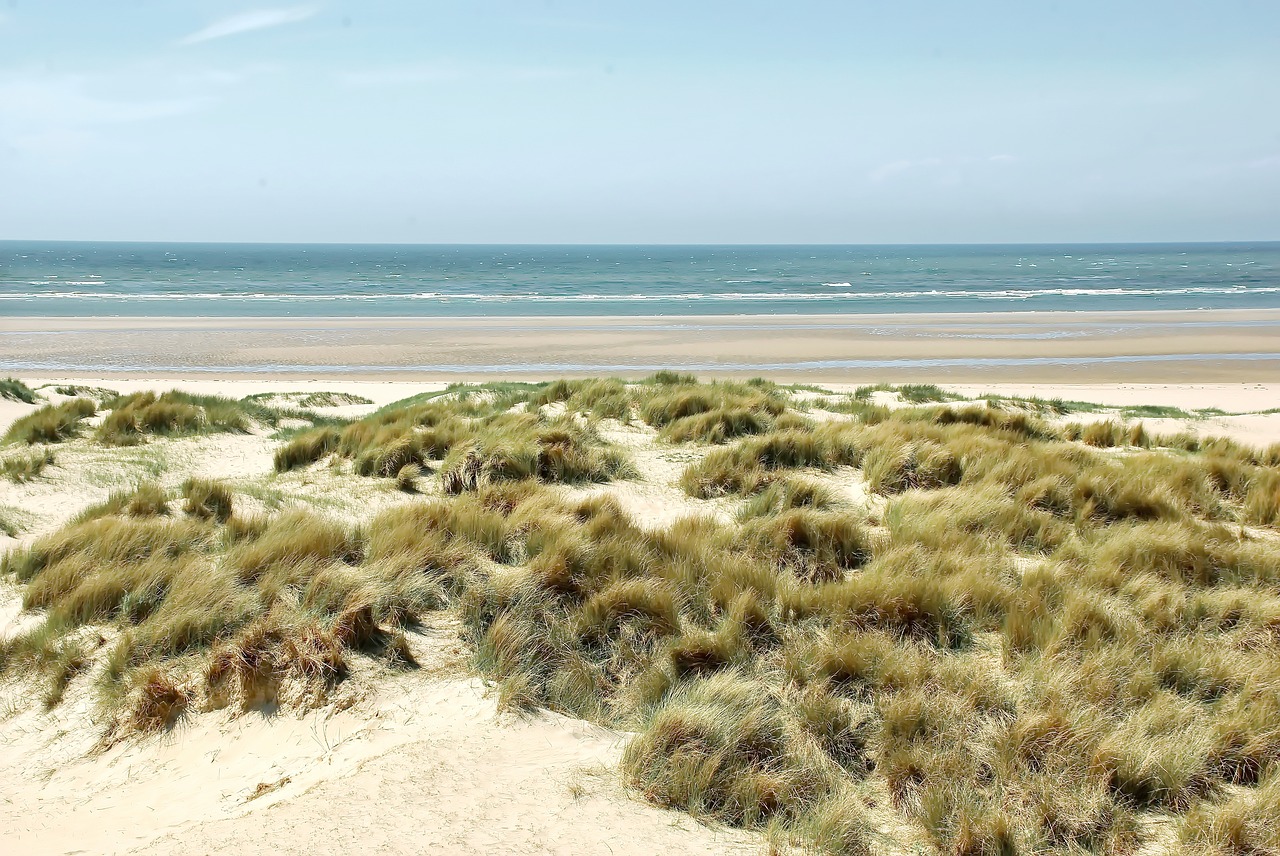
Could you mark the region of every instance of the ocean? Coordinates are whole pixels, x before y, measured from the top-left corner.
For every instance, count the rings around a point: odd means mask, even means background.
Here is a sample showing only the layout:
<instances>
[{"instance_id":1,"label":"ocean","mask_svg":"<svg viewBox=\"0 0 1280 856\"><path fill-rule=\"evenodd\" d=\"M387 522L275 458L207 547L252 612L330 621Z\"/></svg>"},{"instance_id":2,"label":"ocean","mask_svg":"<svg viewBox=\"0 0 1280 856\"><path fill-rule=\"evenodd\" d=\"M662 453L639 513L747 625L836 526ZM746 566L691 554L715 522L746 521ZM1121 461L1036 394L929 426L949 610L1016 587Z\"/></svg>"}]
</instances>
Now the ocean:
<instances>
[{"instance_id":1,"label":"ocean","mask_svg":"<svg viewBox=\"0 0 1280 856\"><path fill-rule=\"evenodd\" d=\"M658 316L932 313L965 313L1039 310L1094 311L1280 308L1280 242L1231 244L920 246L525 246L181 244L32 242L0 242L0 316L101 316L430 317L469 316Z\"/></svg>"}]
</instances>

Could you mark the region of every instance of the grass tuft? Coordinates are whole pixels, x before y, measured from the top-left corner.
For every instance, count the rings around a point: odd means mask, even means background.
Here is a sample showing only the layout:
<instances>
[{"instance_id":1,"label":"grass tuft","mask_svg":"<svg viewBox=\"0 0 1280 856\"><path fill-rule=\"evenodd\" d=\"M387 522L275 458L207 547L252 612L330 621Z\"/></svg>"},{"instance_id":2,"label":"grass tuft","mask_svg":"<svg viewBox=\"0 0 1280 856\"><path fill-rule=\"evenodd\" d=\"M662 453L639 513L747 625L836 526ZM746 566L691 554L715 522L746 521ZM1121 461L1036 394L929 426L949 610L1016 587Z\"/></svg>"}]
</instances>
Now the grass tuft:
<instances>
[{"instance_id":1,"label":"grass tuft","mask_svg":"<svg viewBox=\"0 0 1280 856\"><path fill-rule=\"evenodd\" d=\"M188 514L201 519L214 519L221 523L227 522L233 514L233 500L231 491L227 486L215 480L196 478L189 478L182 484L181 493L184 499L184 511Z\"/></svg>"},{"instance_id":2,"label":"grass tuft","mask_svg":"<svg viewBox=\"0 0 1280 856\"><path fill-rule=\"evenodd\" d=\"M11 376L0 380L0 398L33 405L37 400L37 393L21 381Z\"/></svg>"},{"instance_id":3,"label":"grass tuft","mask_svg":"<svg viewBox=\"0 0 1280 856\"><path fill-rule=\"evenodd\" d=\"M54 453L48 450L6 457L0 465L0 474L15 484L20 484L36 480L42 475L46 467L54 466L56 462Z\"/></svg>"},{"instance_id":4,"label":"grass tuft","mask_svg":"<svg viewBox=\"0 0 1280 856\"><path fill-rule=\"evenodd\" d=\"M47 405L14 421L0 440L0 445L15 444L59 443L79 435L83 420L94 415L97 407L90 399L77 398L62 403Z\"/></svg>"}]
</instances>

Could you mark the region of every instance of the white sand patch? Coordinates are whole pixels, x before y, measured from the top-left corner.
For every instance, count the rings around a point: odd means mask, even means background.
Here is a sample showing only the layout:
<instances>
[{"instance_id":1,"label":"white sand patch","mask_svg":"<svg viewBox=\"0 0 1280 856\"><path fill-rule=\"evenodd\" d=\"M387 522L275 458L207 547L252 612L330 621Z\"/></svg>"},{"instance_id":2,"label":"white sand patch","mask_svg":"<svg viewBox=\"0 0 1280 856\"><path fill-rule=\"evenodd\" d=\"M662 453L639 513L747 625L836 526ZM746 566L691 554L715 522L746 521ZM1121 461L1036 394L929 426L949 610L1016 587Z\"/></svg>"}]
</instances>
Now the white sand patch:
<instances>
[{"instance_id":1,"label":"white sand patch","mask_svg":"<svg viewBox=\"0 0 1280 856\"><path fill-rule=\"evenodd\" d=\"M861 508L877 514L887 502L885 498L871 492L867 481L862 471L854 467L840 467L829 473L818 471L806 471L805 475L833 490L840 499L854 508Z\"/></svg>"},{"instance_id":2,"label":"white sand patch","mask_svg":"<svg viewBox=\"0 0 1280 856\"><path fill-rule=\"evenodd\" d=\"M585 493L598 493L613 496L639 526L650 529L666 528L679 519L692 516L708 516L726 522L732 519L732 500L699 500L688 496L680 485L680 477L688 466L700 460L714 447L685 444L668 446L657 442L655 430L645 424L624 425L615 420L602 420L599 432L603 439L626 450L640 475L638 480L615 482L590 488Z\"/></svg>"},{"instance_id":3,"label":"white sand patch","mask_svg":"<svg viewBox=\"0 0 1280 856\"><path fill-rule=\"evenodd\" d=\"M32 404L0 398L0 434L4 433L17 420L40 408L44 404Z\"/></svg>"}]
</instances>

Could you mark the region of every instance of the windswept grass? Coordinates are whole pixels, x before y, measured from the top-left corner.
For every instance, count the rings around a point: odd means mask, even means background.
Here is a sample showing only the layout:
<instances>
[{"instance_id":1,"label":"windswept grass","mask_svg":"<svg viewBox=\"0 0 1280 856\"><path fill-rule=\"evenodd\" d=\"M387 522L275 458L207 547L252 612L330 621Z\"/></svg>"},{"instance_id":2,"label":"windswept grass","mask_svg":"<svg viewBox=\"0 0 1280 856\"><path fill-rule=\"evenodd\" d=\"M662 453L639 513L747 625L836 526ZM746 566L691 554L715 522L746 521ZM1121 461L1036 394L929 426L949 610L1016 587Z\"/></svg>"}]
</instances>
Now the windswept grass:
<instances>
[{"instance_id":1,"label":"windswept grass","mask_svg":"<svg viewBox=\"0 0 1280 856\"><path fill-rule=\"evenodd\" d=\"M408 496L356 527L298 507L249 516L225 486L192 478L175 498L151 484L120 494L0 560L42 622L0 648L0 673L39 677L39 697L52 705L93 671L119 731L161 732L196 708L315 705L339 690L365 657L388 669L412 668L411 627L433 609L453 609L481 670L506 706L543 707L635 732L621 760L626 781L651 802L770 833L777 840L831 853L926 852L968 854L1141 853L1162 827L1179 852L1258 853L1274 851L1275 782L1280 765L1280 451L1209 439L1151 437L1127 422L1057 427L1026 406L949 403L887 410L854 400L849 419L812 424L790 406L787 392L766 382L706 385L668 374L638 384L612 380L454 387L342 426L318 426L279 448L275 467L282 472L327 458L413 492L439 474L441 491L430 498ZM573 489L631 474L631 464L595 430L599 419L641 420L658 429L661 443L694 442L680 486L719 516L692 514L661 530L642 526L607 489ZM78 644L89 626L114 640L103 655Z\"/></svg>"},{"instance_id":2,"label":"windswept grass","mask_svg":"<svg viewBox=\"0 0 1280 856\"><path fill-rule=\"evenodd\" d=\"M858 400L869 400L873 392L881 392L897 394L903 402L910 404L920 404L936 402L966 401L965 396L946 391L933 384L912 384L896 385L883 384L861 386L854 391L854 398Z\"/></svg>"},{"instance_id":3,"label":"windswept grass","mask_svg":"<svg viewBox=\"0 0 1280 856\"><path fill-rule=\"evenodd\" d=\"M301 434L276 451L274 465L278 473L306 466L332 454L352 461L355 472L363 476L393 478L402 490L412 488L423 474L439 468L442 488L452 495L502 481L532 480L567 483L600 482L633 476L635 470L625 455L603 442L591 426L571 418L514 412L510 400L470 396L451 402L433 402L383 411L339 429L325 426Z\"/></svg>"},{"instance_id":4,"label":"windswept grass","mask_svg":"<svg viewBox=\"0 0 1280 856\"><path fill-rule=\"evenodd\" d=\"M109 516L119 516L137 518L164 516L169 513L167 492L156 483L143 481L133 489L113 491L104 502L86 508L73 518L73 522L83 522Z\"/></svg>"},{"instance_id":5,"label":"windswept grass","mask_svg":"<svg viewBox=\"0 0 1280 856\"><path fill-rule=\"evenodd\" d=\"M184 499L184 511L188 514L201 519L214 519L224 524L233 514L233 499L231 491L227 486L217 481L208 479L191 478L182 483L181 492Z\"/></svg>"},{"instance_id":6,"label":"windswept grass","mask_svg":"<svg viewBox=\"0 0 1280 856\"><path fill-rule=\"evenodd\" d=\"M101 405L119 398L119 392L107 388L78 385L55 385L52 389L56 394L73 398L86 398L92 400ZM45 390L48 387L40 387Z\"/></svg>"},{"instance_id":7,"label":"windswept grass","mask_svg":"<svg viewBox=\"0 0 1280 856\"><path fill-rule=\"evenodd\" d=\"M639 384L628 385L617 379L570 381L558 381L548 385L529 399L529 406L535 408L562 402L567 412L588 414L597 418L613 418L628 423L636 413L643 422L659 430L659 436L666 442L699 442L722 443L737 437L765 432L774 428L776 419L786 411L789 398L785 390L766 381L698 383L692 376L667 373L658 374ZM793 415L792 423L803 422Z\"/></svg>"},{"instance_id":8,"label":"windswept grass","mask_svg":"<svg viewBox=\"0 0 1280 856\"><path fill-rule=\"evenodd\" d=\"M30 404L36 403L37 397L35 391L16 378L8 377L0 380L0 398Z\"/></svg>"},{"instance_id":9,"label":"windswept grass","mask_svg":"<svg viewBox=\"0 0 1280 856\"><path fill-rule=\"evenodd\" d=\"M275 392L251 394L242 400L243 405L262 406L279 410L296 410L309 411L315 408L327 408L360 405L372 405L374 402L366 397L351 393L327 391L319 391L310 393L298 392L277 393Z\"/></svg>"},{"instance_id":10,"label":"windswept grass","mask_svg":"<svg viewBox=\"0 0 1280 856\"><path fill-rule=\"evenodd\" d=\"M54 466L56 462L54 452L46 450L42 452L39 451L5 457L0 465L0 472L4 477L17 484L33 481L41 476L46 467Z\"/></svg>"},{"instance_id":11,"label":"windswept grass","mask_svg":"<svg viewBox=\"0 0 1280 856\"><path fill-rule=\"evenodd\" d=\"M248 433L255 424L274 425L281 415L278 411L258 404L250 400L240 401L219 396L195 395L177 390L158 394L145 392L122 396L108 403L110 411L96 432L96 439L105 445L116 446L136 445L150 436L182 436L206 432Z\"/></svg>"},{"instance_id":12,"label":"windswept grass","mask_svg":"<svg viewBox=\"0 0 1280 856\"><path fill-rule=\"evenodd\" d=\"M23 443L29 445L40 443L58 443L76 436L80 433L83 420L94 415L97 409L95 403L87 399L79 398L58 404L47 405L14 421L0 440L0 445Z\"/></svg>"},{"instance_id":13,"label":"windswept grass","mask_svg":"<svg viewBox=\"0 0 1280 856\"><path fill-rule=\"evenodd\" d=\"M831 469L837 466L855 466L862 462L863 449L858 443L858 432L853 427L837 424L829 424L810 429L793 429L775 432L744 440L732 446L713 451L699 463L687 469L682 478L682 485L688 494L702 499L734 493L751 494L768 485L790 469L805 468Z\"/></svg>"},{"instance_id":14,"label":"windswept grass","mask_svg":"<svg viewBox=\"0 0 1280 856\"><path fill-rule=\"evenodd\" d=\"M542 422L533 417L510 415L493 420L472 441L453 444L441 467L442 484L446 493L454 494L499 482L531 479L562 483L601 482L634 476L636 471L625 455L602 444L591 431L571 421Z\"/></svg>"}]
</instances>

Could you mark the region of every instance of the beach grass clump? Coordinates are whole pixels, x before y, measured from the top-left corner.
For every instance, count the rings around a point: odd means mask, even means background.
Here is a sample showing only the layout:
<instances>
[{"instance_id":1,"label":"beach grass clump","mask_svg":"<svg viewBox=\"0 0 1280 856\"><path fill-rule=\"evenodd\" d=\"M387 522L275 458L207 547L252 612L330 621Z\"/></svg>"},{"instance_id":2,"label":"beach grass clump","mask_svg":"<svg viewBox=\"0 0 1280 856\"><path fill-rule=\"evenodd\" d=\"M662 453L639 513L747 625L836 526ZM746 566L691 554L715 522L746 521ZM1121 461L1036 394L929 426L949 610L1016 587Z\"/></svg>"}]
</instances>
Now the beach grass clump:
<instances>
[{"instance_id":1,"label":"beach grass clump","mask_svg":"<svg viewBox=\"0 0 1280 856\"><path fill-rule=\"evenodd\" d=\"M853 394L853 398L860 401L870 400L873 393L880 392L896 394L902 402L915 405L940 402L965 401L965 396L945 390L933 384L907 384L897 385L881 383L879 384L858 386Z\"/></svg>"},{"instance_id":2,"label":"beach grass clump","mask_svg":"<svg viewBox=\"0 0 1280 856\"><path fill-rule=\"evenodd\" d=\"M1141 422L1127 423L1110 420L1101 420L1083 424L1073 423L1063 427L1065 439L1078 440L1090 446L1102 448L1127 447L1147 447L1152 443Z\"/></svg>"},{"instance_id":3,"label":"beach grass clump","mask_svg":"<svg viewBox=\"0 0 1280 856\"><path fill-rule=\"evenodd\" d=\"M550 404L563 403L565 412L629 422L636 413L644 423L658 429L661 440L674 443L691 442L723 443L738 436L762 433L775 427L775 419L787 410L788 395L782 388L759 379L751 383L719 382L701 385L691 376L667 372L658 374L637 384L629 385L617 378L573 381L560 380L547 385L529 399L529 407L535 411Z\"/></svg>"},{"instance_id":4,"label":"beach grass clump","mask_svg":"<svg viewBox=\"0 0 1280 856\"><path fill-rule=\"evenodd\" d=\"M35 404L38 399L36 392L20 380L12 377L0 378L0 398L28 404Z\"/></svg>"},{"instance_id":5,"label":"beach grass clump","mask_svg":"<svg viewBox=\"0 0 1280 856\"><path fill-rule=\"evenodd\" d=\"M526 479L566 483L599 482L628 477L635 472L626 455L603 441L591 425L567 415L521 412L526 404L555 394L574 395L548 387L532 385L509 390L467 389L451 400L432 399L400 408L385 409L340 429L326 425L300 434L276 451L274 465L278 473L313 463L330 454L350 461L357 475L394 479L400 487L416 484L421 475L439 469L444 491L454 494L492 483Z\"/></svg>"},{"instance_id":6,"label":"beach grass clump","mask_svg":"<svg viewBox=\"0 0 1280 856\"><path fill-rule=\"evenodd\" d=\"M0 441L2 445L22 443L27 445L59 443L77 436L81 430L83 421L96 413L97 408L93 401L81 397L58 404L49 404L14 421L9 427Z\"/></svg>"},{"instance_id":7,"label":"beach grass clump","mask_svg":"<svg viewBox=\"0 0 1280 856\"><path fill-rule=\"evenodd\" d=\"M0 533L8 537L16 537L24 528L23 520L24 516L20 510L10 506L0 504Z\"/></svg>"},{"instance_id":8,"label":"beach grass clump","mask_svg":"<svg viewBox=\"0 0 1280 856\"><path fill-rule=\"evenodd\" d=\"M773 428L776 419L787 410L787 399L782 391L774 387L724 382L708 384L668 383L645 388L639 407L641 418L652 427L658 428L660 438L669 442L700 442L723 443L736 437L763 433Z\"/></svg>"},{"instance_id":9,"label":"beach grass clump","mask_svg":"<svg viewBox=\"0 0 1280 856\"><path fill-rule=\"evenodd\" d=\"M5 642L0 672L22 664L51 681L49 695L55 704L72 680L91 666L90 657L76 646L80 627L112 626L117 640L106 656L100 681L105 700L120 711L120 729L152 731L168 727L189 703L207 706L320 703L347 675L346 659L353 651L373 656L389 668L413 667L416 658L398 627L447 602L478 550L440 530L424 532L400 510L375 522L378 534L366 545L363 536L334 521L298 508L260 519L239 519L220 503L220 485L192 480L183 494L200 508L186 517L129 514L131 497L124 494L110 507L9 553L0 562L0 573L24 584L24 609L45 610L42 620L26 633Z\"/></svg>"},{"instance_id":10,"label":"beach grass clump","mask_svg":"<svg viewBox=\"0 0 1280 856\"><path fill-rule=\"evenodd\" d=\"M794 508L775 515L755 519L745 527L744 536L754 543L764 559L805 579L815 581L842 579L849 572L860 568L871 556L871 543L859 522L850 515L838 512L823 512L805 508Z\"/></svg>"},{"instance_id":11,"label":"beach grass clump","mask_svg":"<svg viewBox=\"0 0 1280 856\"><path fill-rule=\"evenodd\" d=\"M195 395L177 390L161 393L145 392L122 396L108 403L109 412L97 430L96 439L105 445L114 446L136 445L151 436L182 436L207 432L247 433L257 423L273 424L277 417L274 411L262 406L219 396Z\"/></svg>"},{"instance_id":12,"label":"beach grass clump","mask_svg":"<svg viewBox=\"0 0 1280 856\"><path fill-rule=\"evenodd\" d=\"M1280 814L1280 772L1274 772L1250 791L1238 793L1217 804L1202 804L1186 814L1179 825L1177 845L1180 851L1223 856L1251 856L1257 854L1280 852L1280 827L1274 821Z\"/></svg>"},{"instance_id":13,"label":"beach grass clump","mask_svg":"<svg viewBox=\"0 0 1280 856\"><path fill-rule=\"evenodd\" d=\"M756 518L774 515L794 509L807 508L818 510L834 510L842 504L835 491L816 479L788 474L777 477L761 490L748 496L739 507L737 513L738 520L743 522Z\"/></svg>"},{"instance_id":14,"label":"beach grass clump","mask_svg":"<svg viewBox=\"0 0 1280 856\"><path fill-rule=\"evenodd\" d=\"M714 450L698 463L686 469L680 482L688 495L700 498L710 498L732 494L751 494L765 487L788 470L807 468L829 470L839 466L857 466L862 460L863 451L856 427L837 424L826 424L810 429L792 428L747 438L724 448Z\"/></svg>"},{"instance_id":15,"label":"beach grass clump","mask_svg":"<svg viewBox=\"0 0 1280 856\"><path fill-rule=\"evenodd\" d=\"M492 419L470 441L453 446L441 466L441 483L446 493L454 494L501 482L533 479L545 482L566 483L605 482L634 476L636 472L629 459L620 451L604 445L591 429L571 420L559 419L548 422L529 415L511 414Z\"/></svg>"},{"instance_id":16,"label":"beach grass clump","mask_svg":"<svg viewBox=\"0 0 1280 856\"><path fill-rule=\"evenodd\" d=\"M566 413L587 413L597 418L613 418L625 423L631 422L636 397L623 380L616 378L603 378L577 381L561 380L550 383L529 398L528 407L535 411L550 404L563 403Z\"/></svg>"},{"instance_id":17,"label":"beach grass clump","mask_svg":"<svg viewBox=\"0 0 1280 856\"><path fill-rule=\"evenodd\" d=\"M39 478L47 467L55 466L56 461L54 453L48 450L9 456L0 461L0 475L16 484L31 482Z\"/></svg>"},{"instance_id":18,"label":"beach grass clump","mask_svg":"<svg viewBox=\"0 0 1280 856\"><path fill-rule=\"evenodd\" d=\"M299 434L275 452L273 461L275 472L285 472L317 462L333 452L338 446L340 433L335 427L323 426Z\"/></svg>"},{"instance_id":19,"label":"beach grass clump","mask_svg":"<svg viewBox=\"0 0 1280 856\"><path fill-rule=\"evenodd\" d=\"M224 524L233 514L233 499L231 490L224 484L216 480L200 478L189 478L182 484L180 492L184 500L183 512L201 519L214 519Z\"/></svg>"},{"instance_id":20,"label":"beach grass clump","mask_svg":"<svg viewBox=\"0 0 1280 856\"><path fill-rule=\"evenodd\" d=\"M120 516L134 518L139 518L163 516L169 513L168 503L169 495L158 483L143 480L132 488L113 491L103 502L89 506L72 518L72 523L79 523L110 516Z\"/></svg>"},{"instance_id":21,"label":"beach grass clump","mask_svg":"<svg viewBox=\"0 0 1280 856\"><path fill-rule=\"evenodd\" d=\"M144 734L170 730L187 710L191 701L191 693L177 682L173 675L157 667L148 667L134 677L135 685L128 716L130 728L135 731Z\"/></svg>"},{"instance_id":22,"label":"beach grass clump","mask_svg":"<svg viewBox=\"0 0 1280 856\"><path fill-rule=\"evenodd\" d=\"M958 484L963 474L962 464L948 447L927 440L909 443L897 447L882 445L868 451L863 462L863 470L870 489L878 493L894 494L913 489L933 489Z\"/></svg>"},{"instance_id":23,"label":"beach grass clump","mask_svg":"<svg viewBox=\"0 0 1280 856\"><path fill-rule=\"evenodd\" d=\"M371 399L357 394L341 392L320 391L311 393L297 395L292 402L298 407L306 409L363 405L370 405L374 403Z\"/></svg>"},{"instance_id":24,"label":"beach grass clump","mask_svg":"<svg viewBox=\"0 0 1280 856\"><path fill-rule=\"evenodd\" d=\"M755 683L729 671L681 685L656 709L642 733L627 745L622 765L632 785L653 802L736 825L761 826L776 817L793 818L834 791L830 768L812 756L813 749L790 730L779 701L758 692Z\"/></svg>"}]
</instances>

